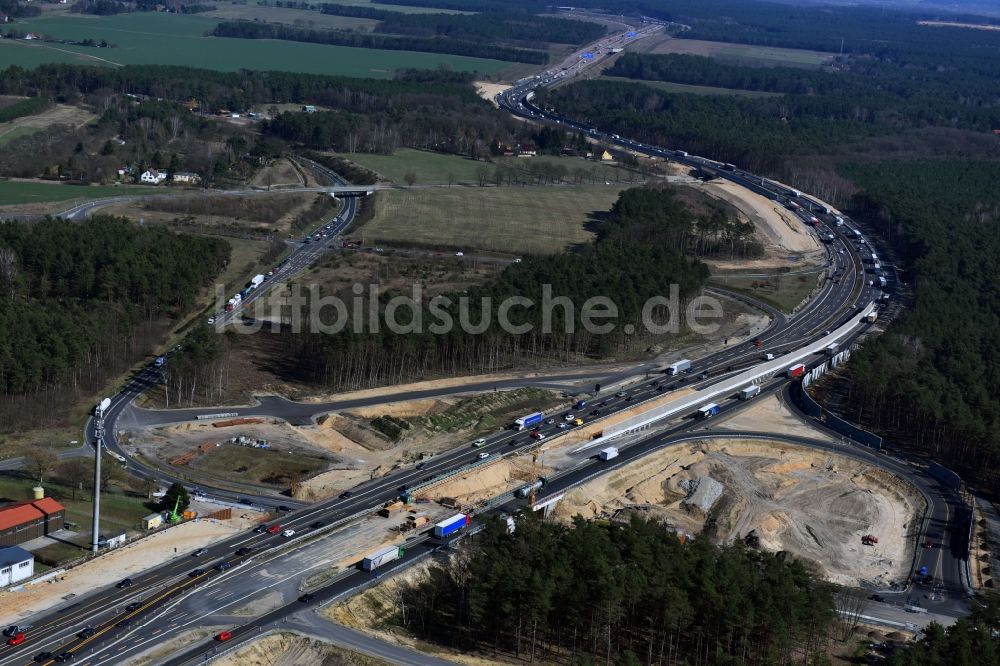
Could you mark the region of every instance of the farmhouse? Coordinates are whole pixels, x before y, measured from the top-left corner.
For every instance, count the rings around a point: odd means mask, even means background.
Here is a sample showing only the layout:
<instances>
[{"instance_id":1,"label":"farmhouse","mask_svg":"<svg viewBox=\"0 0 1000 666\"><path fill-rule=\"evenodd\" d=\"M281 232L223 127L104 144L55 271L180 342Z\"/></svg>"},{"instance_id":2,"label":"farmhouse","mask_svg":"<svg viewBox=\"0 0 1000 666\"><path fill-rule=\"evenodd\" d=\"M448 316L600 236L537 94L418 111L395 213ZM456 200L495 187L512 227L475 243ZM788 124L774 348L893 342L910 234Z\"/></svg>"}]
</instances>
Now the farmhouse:
<instances>
[{"instance_id":1,"label":"farmhouse","mask_svg":"<svg viewBox=\"0 0 1000 666\"><path fill-rule=\"evenodd\" d=\"M32 577L34 573L34 558L31 553L17 546L0 547L0 589Z\"/></svg>"},{"instance_id":2,"label":"farmhouse","mask_svg":"<svg viewBox=\"0 0 1000 666\"><path fill-rule=\"evenodd\" d=\"M65 513L65 508L50 497L41 499L15 503L0 508L0 546L13 546L58 531L64 527Z\"/></svg>"},{"instance_id":3,"label":"farmhouse","mask_svg":"<svg viewBox=\"0 0 1000 666\"><path fill-rule=\"evenodd\" d=\"M145 183L158 184L166 180L168 175L166 172L162 172L155 169L149 169L142 173L140 177L141 182Z\"/></svg>"}]
</instances>

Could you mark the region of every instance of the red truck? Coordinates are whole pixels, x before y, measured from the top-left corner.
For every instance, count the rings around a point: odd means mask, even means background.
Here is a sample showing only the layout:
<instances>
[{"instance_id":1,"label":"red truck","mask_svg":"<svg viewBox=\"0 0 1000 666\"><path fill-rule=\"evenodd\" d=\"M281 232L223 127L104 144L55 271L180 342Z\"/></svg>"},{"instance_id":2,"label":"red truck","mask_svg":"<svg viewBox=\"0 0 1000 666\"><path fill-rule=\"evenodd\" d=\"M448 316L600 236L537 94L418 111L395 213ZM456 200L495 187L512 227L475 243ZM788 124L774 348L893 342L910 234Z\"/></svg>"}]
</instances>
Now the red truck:
<instances>
[{"instance_id":1,"label":"red truck","mask_svg":"<svg viewBox=\"0 0 1000 666\"><path fill-rule=\"evenodd\" d=\"M800 377L804 374L805 370L805 365L800 363L787 368L786 374L788 378L796 378Z\"/></svg>"}]
</instances>

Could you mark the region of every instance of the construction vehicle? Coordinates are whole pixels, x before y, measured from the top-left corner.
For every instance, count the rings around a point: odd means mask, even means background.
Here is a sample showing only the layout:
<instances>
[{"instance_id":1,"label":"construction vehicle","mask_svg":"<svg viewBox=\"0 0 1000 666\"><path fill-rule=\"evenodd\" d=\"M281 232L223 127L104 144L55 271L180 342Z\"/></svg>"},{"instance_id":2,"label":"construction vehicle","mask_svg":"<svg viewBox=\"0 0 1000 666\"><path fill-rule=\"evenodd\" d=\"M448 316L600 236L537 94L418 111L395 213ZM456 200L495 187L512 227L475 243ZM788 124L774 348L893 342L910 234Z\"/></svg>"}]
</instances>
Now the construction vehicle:
<instances>
[{"instance_id":1,"label":"construction vehicle","mask_svg":"<svg viewBox=\"0 0 1000 666\"><path fill-rule=\"evenodd\" d=\"M174 524L181 522L183 516L178 512L181 497L177 496L174 507L167 519L169 523Z\"/></svg>"}]
</instances>

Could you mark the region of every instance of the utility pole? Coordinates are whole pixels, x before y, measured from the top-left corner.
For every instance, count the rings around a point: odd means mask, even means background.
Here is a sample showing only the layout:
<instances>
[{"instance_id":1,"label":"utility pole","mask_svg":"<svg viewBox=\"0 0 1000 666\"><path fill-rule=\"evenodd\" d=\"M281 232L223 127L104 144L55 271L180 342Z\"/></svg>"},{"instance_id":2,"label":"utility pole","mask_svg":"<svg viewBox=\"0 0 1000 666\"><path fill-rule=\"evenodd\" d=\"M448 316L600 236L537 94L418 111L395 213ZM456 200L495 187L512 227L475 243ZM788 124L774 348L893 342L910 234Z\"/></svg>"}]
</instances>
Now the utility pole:
<instances>
[{"instance_id":1,"label":"utility pole","mask_svg":"<svg viewBox=\"0 0 1000 666\"><path fill-rule=\"evenodd\" d=\"M110 399L104 398L95 410L95 460L92 529L92 552L96 554L99 548L100 495L101 475L101 454L104 432L103 419L105 412L110 406Z\"/></svg>"}]
</instances>

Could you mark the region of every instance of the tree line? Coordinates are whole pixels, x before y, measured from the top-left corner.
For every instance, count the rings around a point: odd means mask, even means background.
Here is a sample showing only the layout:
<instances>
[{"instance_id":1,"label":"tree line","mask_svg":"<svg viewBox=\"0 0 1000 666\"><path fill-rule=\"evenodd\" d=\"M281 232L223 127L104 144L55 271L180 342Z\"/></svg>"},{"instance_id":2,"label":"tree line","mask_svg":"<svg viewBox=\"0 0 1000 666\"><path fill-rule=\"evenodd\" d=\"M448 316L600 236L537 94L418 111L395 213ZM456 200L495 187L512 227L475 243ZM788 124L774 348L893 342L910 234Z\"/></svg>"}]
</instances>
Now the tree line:
<instances>
[{"instance_id":1,"label":"tree line","mask_svg":"<svg viewBox=\"0 0 1000 666\"><path fill-rule=\"evenodd\" d=\"M893 246L903 263L902 279L913 286L915 298L885 334L867 342L849 361L848 398L843 408L847 417L884 434L893 444L927 454L958 472L966 480L993 491L1000 490L1000 349L995 340L1000 314L1000 293L996 288L996 277L1000 272L1000 193L996 186L1000 173L1000 163L956 160L923 160L844 165L840 171L863 188L850 204L860 219L870 221L878 234Z\"/></svg>"},{"instance_id":2,"label":"tree line","mask_svg":"<svg viewBox=\"0 0 1000 666\"><path fill-rule=\"evenodd\" d=\"M197 295L229 261L229 244L217 239L176 235L162 228L138 228L122 218L95 215L85 226L51 218L35 224L8 221L0 225L0 318L6 332L0 341L0 392L6 396L22 395L51 389L91 387L122 369L123 353L136 343L138 326L187 310Z\"/></svg>"},{"instance_id":3,"label":"tree line","mask_svg":"<svg viewBox=\"0 0 1000 666\"><path fill-rule=\"evenodd\" d=\"M333 45L361 48L427 52L519 62L542 65L548 63L548 55L545 51L504 46L487 42L445 37L421 37L310 29L278 24L246 21L226 21L218 24L209 34L218 37L249 39L272 39Z\"/></svg>"},{"instance_id":4,"label":"tree line","mask_svg":"<svg viewBox=\"0 0 1000 666\"><path fill-rule=\"evenodd\" d=\"M529 513L518 518L512 534L505 521L489 519L464 552L447 564L433 567L425 578L404 586L395 598L393 621L421 638L459 649L528 661L570 663L575 665L614 664L618 666L740 664L756 665L824 663L824 651L836 619L831 587L816 580L801 562L747 549L743 544L716 548L705 539L683 542L675 532L654 521L633 517L628 525L602 525L577 517L570 526L544 521Z\"/></svg>"},{"instance_id":5,"label":"tree line","mask_svg":"<svg viewBox=\"0 0 1000 666\"><path fill-rule=\"evenodd\" d=\"M1000 119L1000 60L957 71L952 68L942 69L939 61L908 58L901 61L871 57L849 59L838 65L838 71L834 72L787 67L762 68L725 64L708 57L673 54L648 54L626 53L604 74L643 80L656 80L695 85L776 93L789 96L782 99L791 114L800 110L819 116L826 114L837 119L857 118L862 121L889 126L907 125L917 127L929 124L979 131L993 130ZM810 98L808 106L802 106L789 99L793 96ZM845 109L838 101L851 100L856 107L853 111ZM752 110L761 107L760 102L746 105Z\"/></svg>"},{"instance_id":6,"label":"tree line","mask_svg":"<svg viewBox=\"0 0 1000 666\"><path fill-rule=\"evenodd\" d=\"M383 326L377 331L356 332L349 326L335 333L314 333L289 336L290 358L299 360L296 373L310 381L342 388L356 388L409 381L430 373L464 374L489 372L543 360L569 361L585 357L598 358L641 350L673 333L648 332L641 321L646 303L654 297L670 297L675 288L681 309L700 291L708 277L708 268L692 255L698 220L670 191L635 188L624 191L601 225L594 243L569 254L524 257L522 261L508 266L494 281L461 294L446 294L450 302L421 303L419 313L397 310L396 321L405 328L420 316L421 330L396 333ZM609 297L617 309L613 330L603 333L587 330L582 304L597 296ZM498 307L514 296L529 298L536 304L529 308L515 307L506 315L515 328L506 330L498 323ZM667 325L672 314L667 306L657 305L646 313L654 324ZM552 296L566 297L571 305L552 307L549 320L542 306L547 288ZM449 319L455 324L443 332L432 330L431 324ZM378 306L380 317L392 294L384 294ZM462 315L462 300L467 301L466 315ZM458 325L467 320L472 327Z\"/></svg>"},{"instance_id":7,"label":"tree line","mask_svg":"<svg viewBox=\"0 0 1000 666\"><path fill-rule=\"evenodd\" d=\"M310 3L299 0L276 0L272 3L260 2L274 6L309 11L319 11L325 14L379 20L374 31L389 34L429 37L450 37L468 39L474 37L504 41L533 42L543 49L545 43L578 44L598 38L606 32L601 26L590 22L511 11L499 11L494 7L479 13L468 14L446 13L414 14L375 8L362 5L348 5L329 3Z\"/></svg>"},{"instance_id":8,"label":"tree line","mask_svg":"<svg viewBox=\"0 0 1000 666\"><path fill-rule=\"evenodd\" d=\"M52 103L48 98L37 96L15 102L15 103L4 107L0 107L0 123L8 122L20 117L37 114L46 109Z\"/></svg>"}]
</instances>

